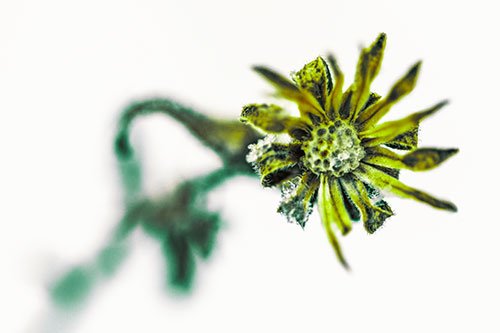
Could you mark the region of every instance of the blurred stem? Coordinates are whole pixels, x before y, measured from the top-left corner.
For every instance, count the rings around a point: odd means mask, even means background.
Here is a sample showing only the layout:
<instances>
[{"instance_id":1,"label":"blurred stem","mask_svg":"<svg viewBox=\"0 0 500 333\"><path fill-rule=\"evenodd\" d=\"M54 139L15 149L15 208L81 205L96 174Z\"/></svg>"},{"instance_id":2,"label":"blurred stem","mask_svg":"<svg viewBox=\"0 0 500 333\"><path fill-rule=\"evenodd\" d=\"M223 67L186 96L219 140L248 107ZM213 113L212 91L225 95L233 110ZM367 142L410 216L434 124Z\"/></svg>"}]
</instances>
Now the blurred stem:
<instances>
[{"instance_id":1,"label":"blurred stem","mask_svg":"<svg viewBox=\"0 0 500 333\"><path fill-rule=\"evenodd\" d=\"M254 130L250 127L243 124L236 120L220 120L209 117L199 113L190 108L168 99L153 99L134 103L125 109L120 118L118 126L118 130L115 142L115 151L119 159L128 159L134 154L129 139L129 133L132 121L137 117L157 113L162 113L168 115L183 124L199 141L218 154L226 166L248 174L253 174L251 167L246 163L245 159L248 145L257 141L262 135Z\"/></svg>"},{"instance_id":2,"label":"blurred stem","mask_svg":"<svg viewBox=\"0 0 500 333\"><path fill-rule=\"evenodd\" d=\"M166 216L170 214L163 214L162 208L170 207L170 202L178 201L187 203L186 209L192 205L200 205L200 199L204 200L209 191L213 189L229 178L239 174L250 176L257 176L245 159L248 152L248 145L257 141L263 135L236 120L219 120L204 115L169 99L155 99L131 103L122 113L119 120L117 134L115 140L115 150L125 194L126 213L116 232L115 236L122 240L142 218L148 218L154 215ZM167 115L178 121L188 129L194 137L209 148L216 152L223 162L223 167L211 172L180 184L173 192L173 197L162 198L159 205L141 197L141 182L142 176L139 162L133 151L130 141L130 131L133 121L139 116L148 115L158 113Z\"/></svg>"}]
</instances>

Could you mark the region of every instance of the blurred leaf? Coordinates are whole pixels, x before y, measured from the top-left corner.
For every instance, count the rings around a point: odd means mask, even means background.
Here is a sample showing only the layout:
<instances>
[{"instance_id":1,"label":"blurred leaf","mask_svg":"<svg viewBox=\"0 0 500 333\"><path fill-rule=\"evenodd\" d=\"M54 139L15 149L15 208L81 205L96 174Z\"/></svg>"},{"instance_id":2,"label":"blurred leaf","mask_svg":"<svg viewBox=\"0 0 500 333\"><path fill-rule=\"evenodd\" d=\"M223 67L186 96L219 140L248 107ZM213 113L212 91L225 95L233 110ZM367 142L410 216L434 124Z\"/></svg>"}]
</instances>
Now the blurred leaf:
<instances>
[{"instance_id":1,"label":"blurred leaf","mask_svg":"<svg viewBox=\"0 0 500 333\"><path fill-rule=\"evenodd\" d=\"M169 233L166 238L162 246L167 265L168 275L168 281L169 285L179 291L188 291L192 285L193 278L195 270L195 261L187 240L186 237Z\"/></svg>"}]
</instances>

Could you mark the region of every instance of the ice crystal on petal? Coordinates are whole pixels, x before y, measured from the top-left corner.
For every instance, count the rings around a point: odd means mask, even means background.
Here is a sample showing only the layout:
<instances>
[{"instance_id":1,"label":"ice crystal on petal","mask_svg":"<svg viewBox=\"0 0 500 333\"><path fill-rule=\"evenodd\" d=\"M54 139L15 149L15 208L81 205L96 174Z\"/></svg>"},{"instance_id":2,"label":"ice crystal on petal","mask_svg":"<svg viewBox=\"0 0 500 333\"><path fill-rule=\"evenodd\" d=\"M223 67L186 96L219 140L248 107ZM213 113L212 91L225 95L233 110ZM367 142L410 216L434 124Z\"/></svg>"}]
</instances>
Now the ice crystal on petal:
<instances>
[{"instance_id":1,"label":"ice crystal on petal","mask_svg":"<svg viewBox=\"0 0 500 333\"><path fill-rule=\"evenodd\" d=\"M309 202L304 202L304 196L305 192L298 193L299 186L301 181L301 177L296 177L284 183L281 187L281 201L279 207L277 211L286 217L289 223L295 223L299 225L303 228L309 217L312 212L312 204Z\"/></svg>"}]
</instances>

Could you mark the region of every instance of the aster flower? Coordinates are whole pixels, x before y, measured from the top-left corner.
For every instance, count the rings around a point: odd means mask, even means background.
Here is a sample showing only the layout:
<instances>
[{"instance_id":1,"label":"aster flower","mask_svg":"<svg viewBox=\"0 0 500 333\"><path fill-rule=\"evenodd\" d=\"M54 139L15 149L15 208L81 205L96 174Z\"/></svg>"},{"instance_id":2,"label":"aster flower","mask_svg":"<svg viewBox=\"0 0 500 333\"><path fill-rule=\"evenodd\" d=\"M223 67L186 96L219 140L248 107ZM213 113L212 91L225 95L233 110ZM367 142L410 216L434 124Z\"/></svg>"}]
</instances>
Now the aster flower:
<instances>
[{"instance_id":1,"label":"aster flower","mask_svg":"<svg viewBox=\"0 0 500 333\"><path fill-rule=\"evenodd\" d=\"M244 106L240 120L256 127L267 133L266 137L251 146L247 159L259 173L263 187L281 187L282 199L278 211L290 221L304 227L316 203L329 240L343 266L348 267L333 228L334 224L344 236L351 230L352 222L362 220L367 233L374 233L393 213L387 202L381 196L383 192L390 192L404 198L410 198L437 208L454 212L458 210L453 203L436 198L424 192L406 185L398 180L400 169L423 171L432 169L456 153L459 149L417 148L419 126L421 121L443 107L447 102L443 101L428 109L414 113L397 121L379 122L395 103L412 91L415 86L421 63L417 62L405 75L394 84L385 99L370 90L370 86L379 71L386 42L386 35L382 33L371 46L362 50L353 83L343 92L344 77L332 55L327 56L329 64L320 56L292 75L293 82L266 67L258 66L253 68L276 88L278 95L297 104L301 117L292 116L280 107L272 104L253 104ZM407 150L406 154L399 154L394 150Z\"/></svg>"}]
</instances>

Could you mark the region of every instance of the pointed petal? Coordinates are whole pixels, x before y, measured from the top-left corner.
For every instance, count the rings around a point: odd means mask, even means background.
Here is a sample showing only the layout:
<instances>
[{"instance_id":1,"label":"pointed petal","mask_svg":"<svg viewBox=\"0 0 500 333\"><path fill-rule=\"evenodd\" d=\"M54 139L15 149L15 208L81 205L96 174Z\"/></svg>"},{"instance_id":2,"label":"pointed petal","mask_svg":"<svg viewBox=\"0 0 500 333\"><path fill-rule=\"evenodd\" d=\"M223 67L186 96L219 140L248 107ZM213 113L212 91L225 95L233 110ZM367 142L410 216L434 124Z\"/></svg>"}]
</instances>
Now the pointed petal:
<instances>
[{"instance_id":1,"label":"pointed petal","mask_svg":"<svg viewBox=\"0 0 500 333\"><path fill-rule=\"evenodd\" d=\"M365 229L370 233L374 233L379 227L381 227L387 218L394 214L386 202L382 200L378 201L375 205L372 203L368 193L363 183L352 175L342 178L342 184L347 190L356 206L361 210Z\"/></svg>"},{"instance_id":2,"label":"pointed petal","mask_svg":"<svg viewBox=\"0 0 500 333\"><path fill-rule=\"evenodd\" d=\"M294 83L269 68L262 66L254 66L253 69L273 85L277 90L278 94L285 98L296 102L302 117L312 118L314 116L321 118L323 115L322 107L312 94L307 91L299 89Z\"/></svg>"},{"instance_id":3,"label":"pointed petal","mask_svg":"<svg viewBox=\"0 0 500 333\"><path fill-rule=\"evenodd\" d=\"M350 203L344 201L343 190L339 180L339 178L330 178L328 180L335 213L339 222L338 225L341 232L343 236L349 233L352 228L352 222L349 214L345 206Z\"/></svg>"},{"instance_id":4,"label":"pointed petal","mask_svg":"<svg viewBox=\"0 0 500 333\"><path fill-rule=\"evenodd\" d=\"M428 170L434 168L458 152L458 149L455 148L451 149L427 148L421 148L407 154L402 158L402 162L404 163L406 167L414 171L423 171Z\"/></svg>"},{"instance_id":5,"label":"pointed petal","mask_svg":"<svg viewBox=\"0 0 500 333\"><path fill-rule=\"evenodd\" d=\"M344 93L343 98L343 102L341 105L338 116L343 119L345 119L348 117L350 112L353 93L352 90L349 90ZM378 102L378 101L381 97L381 96L375 93L370 93L365 103L361 108L359 112L360 113L364 112L367 109L372 105Z\"/></svg>"},{"instance_id":6,"label":"pointed petal","mask_svg":"<svg viewBox=\"0 0 500 333\"><path fill-rule=\"evenodd\" d=\"M349 269L348 264L344 257L339 243L331 226L333 213L332 212L332 204L330 192L328 188L328 181L326 177L322 175L320 189L318 206L321 219L327 233L328 239L336 254L338 259L345 268Z\"/></svg>"},{"instance_id":7,"label":"pointed petal","mask_svg":"<svg viewBox=\"0 0 500 333\"><path fill-rule=\"evenodd\" d=\"M291 116L280 107L272 104L251 104L244 107L239 120L244 123L249 123L258 128L259 128L268 133L272 133L276 134L283 133L290 133L294 138L298 136L305 139L310 137L309 125L305 121L300 118Z\"/></svg>"},{"instance_id":8,"label":"pointed petal","mask_svg":"<svg viewBox=\"0 0 500 333\"><path fill-rule=\"evenodd\" d=\"M378 165L369 163L362 161L367 165L369 165L379 170L396 179L399 179L400 169L383 166Z\"/></svg>"},{"instance_id":9,"label":"pointed petal","mask_svg":"<svg viewBox=\"0 0 500 333\"><path fill-rule=\"evenodd\" d=\"M419 123L415 127L397 136L393 139L385 143L386 146L394 149L405 150L412 150L417 148L418 142L418 137Z\"/></svg>"},{"instance_id":10,"label":"pointed petal","mask_svg":"<svg viewBox=\"0 0 500 333\"><path fill-rule=\"evenodd\" d=\"M277 88L279 92L285 96L295 97L301 94L300 92L293 82L274 71L266 67L262 66L255 66L251 68L261 75L273 85Z\"/></svg>"},{"instance_id":11,"label":"pointed petal","mask_svg":"<svg viewBox=\"0 0 500 333\"><path fill-rule=\"evenodd\" d=\"M420 121L436 112L448 103L444 101L426 110L414 113L402 119L394 121L389 121L376 126L368 131L361 132L359 136L363 139L363 145L370 147L389 142L399 135L411 130L417 126Z\"/></svg>"},{"instance_id":12,"label":"pointed petal","mask_svg":"<svg viewBox=\"0 0 500 333\"><path fill-rule=\"evenodd\" d=\"M413 151L403 156L402 156L382 147L371 147L365 151L366 155L362 162L376 165L400 169L408 169L414 171L425 171L436 167L449 158L458 152L458 149L421 148Z\"/></svg>"},{"instance_id":13,"label":"pointed petal","mask_svg":"<svg viewBox=\"0 0 500 333\"><path fill-rule=\"evenodd\" d=\"M348 212L346 211L342 197L342 190L339 183L336 179L325 176L322 176L320 191L319 204L323 206L319 208L324 212L325 219L326 217L329 224L335 223L343 235L347 234L351 229L351 221Z\"/></svg>"},{"instance_id":14,"label":"pointed petal","mask_svg":"<svg viewBox=\"0 0 500 333\"><path fill-rule=\"evenodd\" d=\"M349 113L349 119L353 122L357 117L360 110L366 102L370 93L370 86L380 69L386 42L386 35L383 33L378 36L376 41L368 48L365 48L361 53L358 63L354 82L352 88L353 94L351 104L351 109Z\"/></svg>"},{"instance_id":15,"label":"pointed petal","mask_svg":"<svg viewBox=\"0 0 500 333\"><path fill-rule=\"evenodd\" d=\"M410 93L415 87L421 65L421 61L419 61L411 67L405 76L398 81L396 83L391 89L387 98L388 101L393 102L397 102L403 97ZM379 116L377 114L376 118Z\"/></svg>"},{"instance_id":16,"label":"pointed petal","mask_svg":"<svg viewBox=\"0 0 500 333\"><path fill-rule=\"evenodd\" d=\"M344 256L340 245L335 235L335 234L330 225L324 225L324 226L327 233L328 239L331 245L334 250L337 257L337 258L346 270L350 270L350 269L349 265Z\"/></svg>"},{"instance_id":17,"label":"pointed petal","mask_svg":"<svg viewBox=\"0 0 500 333\"><path fill-rule=\"evenodd\" d=\"M391 89L388 96L381 101L373 105L362 113L356 120L359 129L364 130L368 129L377 123L390 109L397 102L403 97L411 92L415 87L421 62L417 62L406 74L406 75L397 82Z\"/></svg>"},{"instance_id":18,"label":"pointed petal","mask_svg":"<svg viewBox=\"0 0 500 333\"><path fill-rule=\"evenodd\" d=\"M378 146L365 149L365 157L363 158L363 162L366 163L398 169L401 169L406 167L402 161L402 156L388 149Z\"/></svg>"},{"instance_id":19,"label":"pointed petal","mask_svg":"<svg viewBox=\"0 0 500 333\"><path fill-rule=\"evenodd\" d=\"M327 57L329 62L332 67L335 79L335 83L333 88L328 97L328 104L326 109L325 109L330 120L333 120L339 117L338 111L339 111L342 99L342 92L344 80L344 76L342 72L338 66L337 62L335 58L331 53Z\"/></svg>"},{"instance_id":20,"label":"pointed petal","mask_svg":"<svg viewBox=\"0 0 500 333\"><path fill-rule=\"evenodd\" d=\"M293 75L293 79L301 91L311 94L318 102L322 110L324 110L328 94L331 89L332 85L331 79L327 64L321 57L317 57L315 60L307 64L299 71Z\"/></svg>"},{"instance_id":21,"label":"pointed petal","mask_svg":"<svg viewBox=\"0 0 500 333\"><path fill-rule=\"evenodd\" d=\"M367 100L361 109L359 113L361 113L380 100L381 96L377 94L372 92L369 96ZM358 115L359 117L359 114Z\"/></svg>"},{"instance_id":22,"label":"pointed petal","mask_svg":"<svg viewBox=\"0 0 500 333\"><path fill-rule=\"evenodd\" d=\"M353 91L350 87L343 95L342 98L342 102L339 111L339 117L344 120L349 118L352 107L352 101Z\"/></svg>"},{"instance_id":23,"label":"pointed petal","mask_svg":"<svg viewBox=\"0 0 500 333\"><path fill-rule=\"evenodd\" d=\"M372 234L377 230L385 223L386 219L394 215L391 208L385 200L378 200L375 204L370 206L367 210L367 221L368 222L364 223L365 229L368 232Z\"/></svg>"},{"instance_id":24,"label":"pointed petal","mask_svg":"<svg viewBox=\"0 0 500 333\"><path fill-rule=\"evenodd\" d=\"M402 183L398 180L373 167L363 163L354 171L353 170L354 175L363 181L368 183L381 189L389 191L397 195L406 198L410 198L422 202L439 209L449 210L456 213L457 209L453 203L447 201L438 199L426 193L406 185Z\"/></svg>"},{"instance_id":25,"label":"pointed petal","mask_svg":"<svg viewBox=\"0 0 500 333\"><path fill-rule=\"evenodd\" d=\"M344 184L343 178L339 178L339 180L342 190L343 201L345 208L348 213L351 220L352 221L359 221L361 217L361 215L360 211L357 207L352 198L352 194Z\"/></svg>"}]
</instances>

